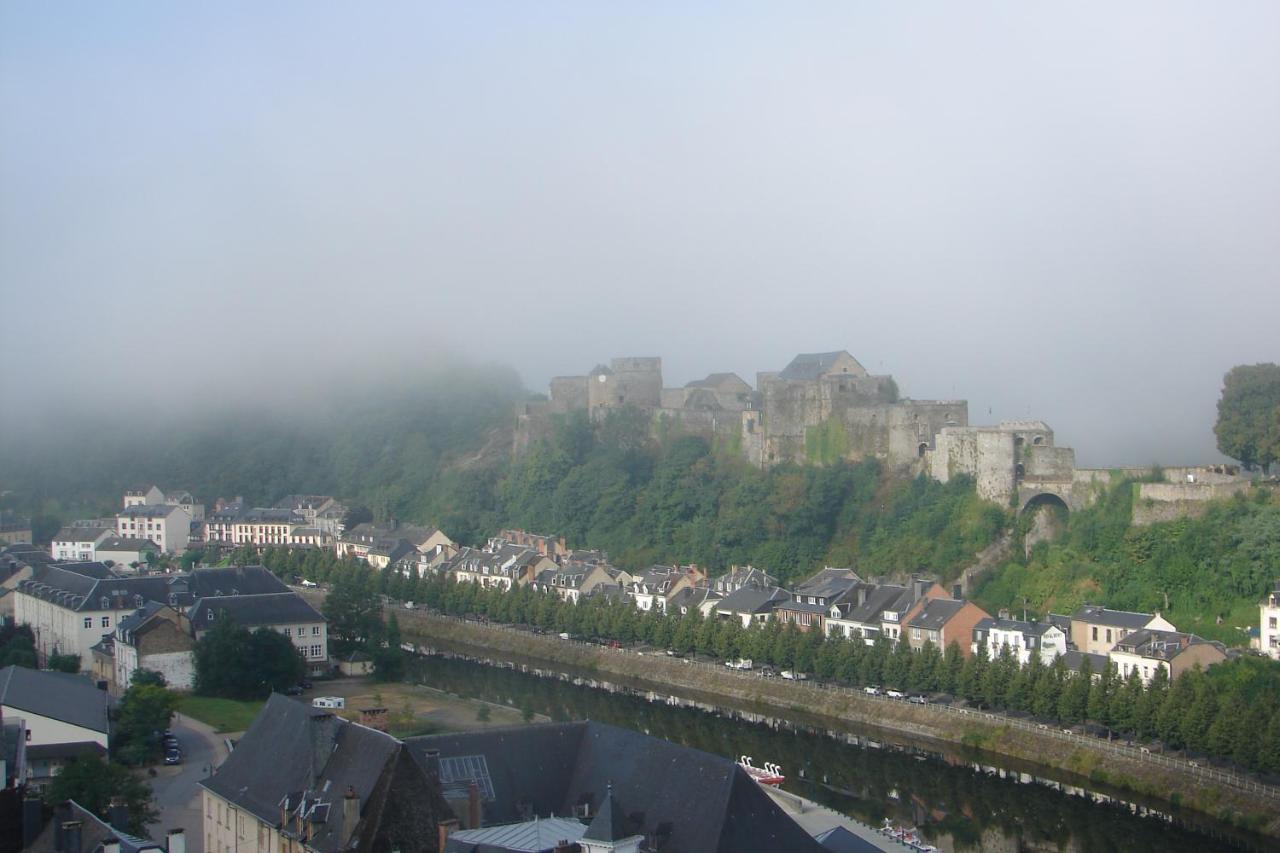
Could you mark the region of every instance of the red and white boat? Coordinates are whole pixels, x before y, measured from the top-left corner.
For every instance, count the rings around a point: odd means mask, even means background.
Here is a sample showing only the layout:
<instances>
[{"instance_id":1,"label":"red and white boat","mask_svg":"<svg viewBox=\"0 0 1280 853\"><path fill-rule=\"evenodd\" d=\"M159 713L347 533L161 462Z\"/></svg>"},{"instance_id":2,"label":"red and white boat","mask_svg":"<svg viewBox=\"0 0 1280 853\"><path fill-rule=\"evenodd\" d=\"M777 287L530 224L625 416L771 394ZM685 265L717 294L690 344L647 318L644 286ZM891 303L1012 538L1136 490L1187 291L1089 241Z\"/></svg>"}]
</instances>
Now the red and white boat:
<instances>
[{"instance_id":1,"label":"red and white boat","mask_svg":"<svg viewBox=\"0 0 1280 853\"><path fill-rule=\"evenodd\" d=\"M781 769L778 765L767 762L761 767L757 767L752 764L752 757L744 755L740 757L737 763L755 781L764 785L779 785L785 780L785 776L781 773Z\"/></svg>"}]
</instances>

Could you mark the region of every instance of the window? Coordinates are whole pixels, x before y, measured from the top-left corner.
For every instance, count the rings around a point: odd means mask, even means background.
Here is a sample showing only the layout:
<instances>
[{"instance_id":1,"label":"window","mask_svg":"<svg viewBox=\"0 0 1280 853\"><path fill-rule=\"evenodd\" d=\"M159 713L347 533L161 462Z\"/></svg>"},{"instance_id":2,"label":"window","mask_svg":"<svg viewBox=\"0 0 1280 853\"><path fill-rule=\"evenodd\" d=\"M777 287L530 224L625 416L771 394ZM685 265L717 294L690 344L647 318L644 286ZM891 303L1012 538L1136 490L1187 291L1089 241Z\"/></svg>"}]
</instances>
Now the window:
<instances>
[{"instance_id":1,"label":"window","mask_svg":"<svg viewBox=\"0 0 1280 853\"><path fill-rule=\"evenodd\" d=\"M310 657L322 657L322 647L319 645L311 645L310 648Z\"/></svg>"},{"instance_id":2,"label":"window","mask_svg":"<svg viewBox=\"0 0 1280 853\"><path fill-rule=\"evenodd\" d=\"M320 626L316 625L311 627L311 632L313 636L318 636L320 633Z\"/></svg>"},{"instance_id":3,"label":"window","mask_svg":"<svg viewBox=\"0 0 1280 853\"><path fill-rule=\"evenodd\" d=\"M1112 642L1112 630L1107 628L1106 633L1106 640L1108 643Z\"/></svg>"},{"instance_id":4,"label":"window","mask_svg":"<svg viewBox=\"0 0 1280 853\"><path fill-rule=\"evenodd\" d=\"M1269 629L1277 629L1277 617L1269 617Z\"/></svg>"},{"instance_id":5,"label":"window","mask_svg":"<svg viewBox=\"0 0 1280 853\"><path fill-rule=\"evenodd\" d=\"M283 628L283 633L285 637L292 637L292 628L288 627Z\"/></svg>"},{"instance_id":6,"label":"window","mask_svg":"<svg viewBox=\"0 0 1280 853\"><path fill-rule=\"evenodd\" d=\"M83 626L86 630L92 628L92 617L85 617L83 620Z\"/></svg>"},{"instance_id":7,"label":"window","mask_svg":"<svg viewBox=\"0 0 1280 853\"><path fill-rule=\"evenodd\" d=\"M208 610L210 611L207 611L207 620L209 621L213 621L214 619L214 614L212 610Z\"/></svg>"},{"instance_id":8,"label":"window","mask_svg":"<svg viewBox=\"0 0 1280 853\"><path fill-rule=\"evenodd\" d=\"M101 627L106 628L110 627L110 616L101 616Z\"/></svg>"},{"instance_id":9,"label":"window","mask_svg":"<svg viewBox=\"0 0 1280 853\"><path fill-rule=\"evenodd\" d=\"M1098 641L1098 628L1094 625L1091 630L1092 630L1092 641Z\"/></svg>"}]
</instances>

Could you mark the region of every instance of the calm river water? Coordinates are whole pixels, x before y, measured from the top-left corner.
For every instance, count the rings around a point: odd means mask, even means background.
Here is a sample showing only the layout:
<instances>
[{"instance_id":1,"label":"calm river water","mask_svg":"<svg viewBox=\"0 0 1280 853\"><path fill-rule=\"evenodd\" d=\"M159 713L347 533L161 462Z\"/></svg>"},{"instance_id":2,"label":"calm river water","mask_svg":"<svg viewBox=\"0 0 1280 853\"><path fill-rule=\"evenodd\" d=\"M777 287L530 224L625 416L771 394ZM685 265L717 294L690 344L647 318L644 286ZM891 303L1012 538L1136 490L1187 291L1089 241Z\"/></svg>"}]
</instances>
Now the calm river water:
<instances>
[{"instance_id":1,"label":"calm river water","mask_svg":"<svg viewBox=\"0 0 1280 853\"><path fill-rule=\"evenodd\" d=\"M463 655L441 651L414 659L411 679L454 694L530 710L557 720L590 719L635 730L726 757L752 756L757 766L767 761L779 764L788 778L782 787L876 827L888 819L900 825L917 825L938 847L964 849L1130 851L1276 850L1278 843L1193 814L1171 812L1169 806L1043 768L948 745L920 742L873 730L857 735L829 735L818 719L776 720L762 714L714 709L710 701L656 694L621 681L603 685L590 673L521 660L483 663Z\"/></svg>"}]
</instances>

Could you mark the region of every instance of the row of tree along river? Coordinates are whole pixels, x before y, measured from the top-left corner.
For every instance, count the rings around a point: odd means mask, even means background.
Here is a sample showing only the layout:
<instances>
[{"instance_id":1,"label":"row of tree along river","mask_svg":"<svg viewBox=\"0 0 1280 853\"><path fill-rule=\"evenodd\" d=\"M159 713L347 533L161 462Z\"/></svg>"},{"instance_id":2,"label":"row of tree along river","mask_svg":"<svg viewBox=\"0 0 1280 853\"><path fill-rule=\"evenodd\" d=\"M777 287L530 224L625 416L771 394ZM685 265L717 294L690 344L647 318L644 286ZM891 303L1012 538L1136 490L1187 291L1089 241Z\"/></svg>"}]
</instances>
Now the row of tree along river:
<instances>
[{"instance_id":1,"label":"row of tree along river","mask_svg":"<svg viewBox=\"0 0 1280 853\"><path fill-rule=\"evenodd\" d=\"M721 707L703 697L660 694L621 679L606 682L589 672L527 659L494 659L474 656L467 648L425 650L410 663L410 680L457 695L506 705L556 720L589 719L624 727L726 757L752 756L758 766L766 761L780 764L787 778L782 787L878 828L885 822L918 826L927 839L945 849L1172 851L1273 850L1274 840L1245 832L1233 826L1065 773L953 745L919 741L870 729L860 734L828 731L820 719L793 712L784 720L759 712Z\"/></svg>"}]
</instances>

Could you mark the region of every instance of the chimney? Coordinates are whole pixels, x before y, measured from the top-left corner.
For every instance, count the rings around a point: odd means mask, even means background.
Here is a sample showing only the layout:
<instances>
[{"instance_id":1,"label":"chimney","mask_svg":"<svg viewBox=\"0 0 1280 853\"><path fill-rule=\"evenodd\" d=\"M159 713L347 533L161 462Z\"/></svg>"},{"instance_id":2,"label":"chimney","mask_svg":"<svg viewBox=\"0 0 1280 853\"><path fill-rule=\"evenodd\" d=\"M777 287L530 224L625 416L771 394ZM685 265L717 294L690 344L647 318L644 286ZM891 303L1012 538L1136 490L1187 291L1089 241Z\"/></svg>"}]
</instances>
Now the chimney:
<instances>
[{"instance_id":1,"label":"chimney","mask_svg":"<svg viewBox=\"0 0 1280 853\"><path fill-rule=\"evenodd\" d=\"M22 827L23 849L30 847L38 836L43 826L43 808L41 798L28 796L23 799L22 808Z\"/></svg>"},{"instance_id":2,"label":"chimney","mask_svg":"<svg viewBox=\"0 0 1280 853\"><path fill-rule=\"evenodd\" d=\"M458 828L458 821L455 819L449 819L438 822L438 843L437 848L441 853L445 850L447 838Z\"/></svg>"},{"instance_id":3,"label":"chimney","mask_svg":"<svg viewBox=\"0 0 1280 853\"><path fill-rule=\"evenodd\" d=\"M957 600L961 600L964 598L962 585L959 583L952 584L952 590L951 594L953 599Z\"/></svg>"},{"instance_id":4,"label":"chimney","mask_svg":"<svg viewBox=\"0 0 1280 853\"><path fill-rule=\"evenodd\" d=\"M127 805L123 799L119 798L111 798L108 809L108 816L110 825L116 830L123 831L128 827L128 812Z\"/></svg>"},{"instance_id":5,"label":"chimney","mask_svg":"<svg viewBox=\"0 0 1280 853\"><path fill-rule=\"evenodd\" d=\"M865 605L867 597L868 589L865 585L860 585L858 588L858 605L861 606Z\"/></svg>"},{"instance_id":6,"label":"chimney","mask_svg":"<svg viewBox=\"0 0 1280 853\"><path fill-rule=\"evenodd\" d=\"M473 781L468 784L468 817L469 829L475 829L480 827L481 821L481 802L478 785Z\"/></svg>"},{"instance_id":7,"label":"chimney","mask_svg":"<svg viewBox=\"0 0 1280 853\"><path fill-rule=\"evenodd\" d=\"M120 853L120 840L112 835L108 835L101 843L101 849L102 853Z\"/></svg>"},{"instance_id":8,"label":"chimney","mask_svg":"<svg viewBox=\"0 0 1280 853\"><path fill-rule=\"evenodd\" d=\"M82 835L82 822L75 820L70 821L65 821L61 823L62 835L62 853L81 853Z\"/></svg>"},{"instance_id":9,"label":"chimney","mask_svg":"<svg viewBox=\"0 0 1280 853\"><path fill-rule=\"evenodd\" d=\"M343 833L349 841L354 836L355 829L360 819L360 800L353 787L348 786L343 798Z\"/></svg>"},{"instance_id":10,"label":"chimney","mask_svg":"<svg viewBox=\"0 0 1280 853\"><path fill-rule=\"evenodd\" d=\"M577 845L573 844L567 840L562 840L557 842L557 843L553 850L553 853L571 853Z\"/></svg>"},{"instance_id":11,"label":"chimney","mask_svg":"<svg viewBox=\"0 0 1280 853\"><path fill-rule=\"evenodd\" d=\"M1002 620L1010 620L1010 611L1006 608L1001 608L998 612L998 618Z\"/></svg>"},{"instance_id":12,"label":"chimney","mask_svg":"<svg viewBox=\"0 0 1280 853\"><path fill-rule=\"evenodd\" d=\"M184 828L175 828L168 831L166 839L166 849L167 853L186 853L185 836Z\"/></svg>"},{"instance_id":13,"label":"chimney","mask_svg":"<svg viewBox=\"0 0 1280 853\"><path fill-rule=\"evenodd\" d=\"M439 775L439 766L440 750L434 749L427 749L424 754L428 771L438 779Z\"/></svg>"}]
</instances>

